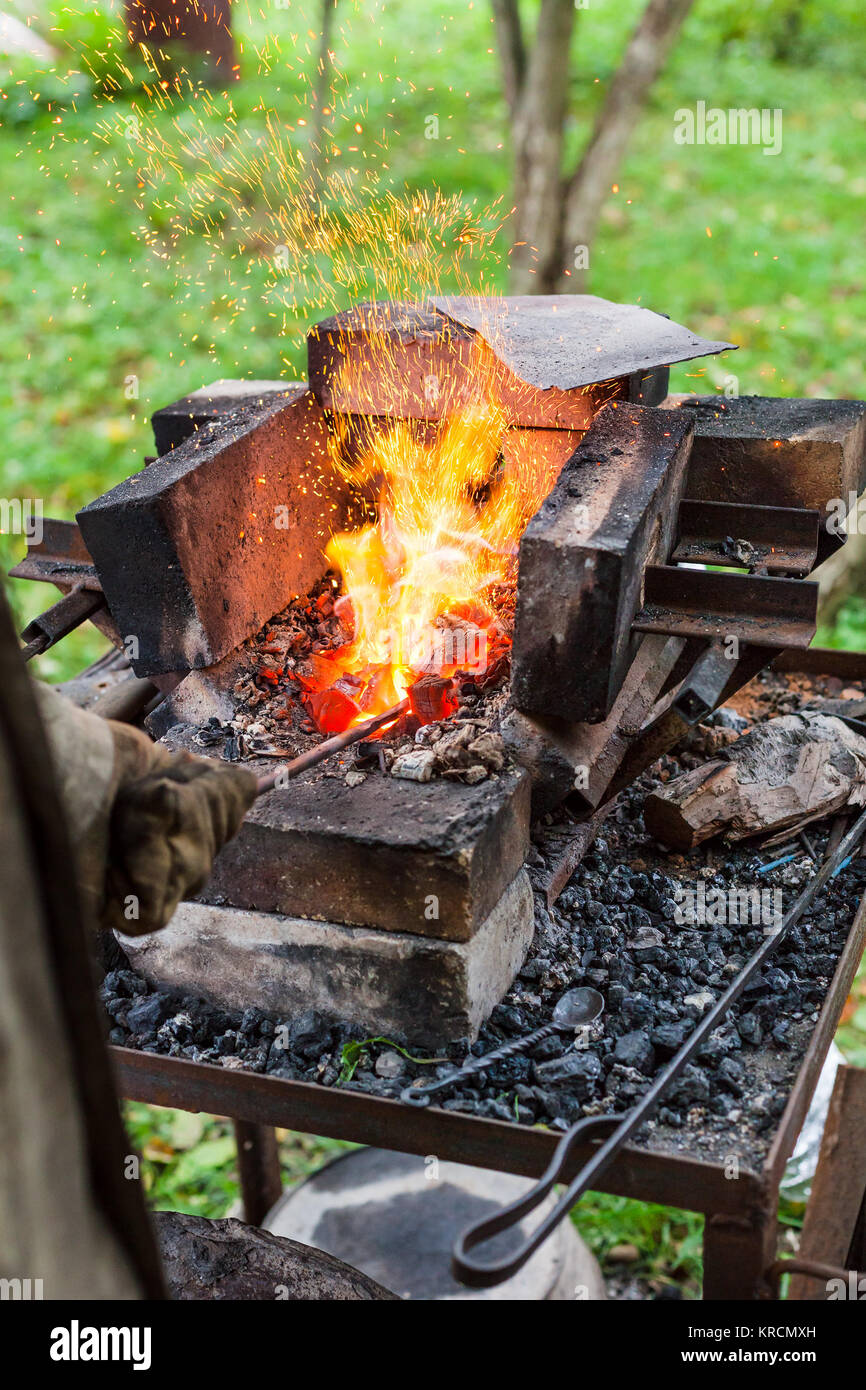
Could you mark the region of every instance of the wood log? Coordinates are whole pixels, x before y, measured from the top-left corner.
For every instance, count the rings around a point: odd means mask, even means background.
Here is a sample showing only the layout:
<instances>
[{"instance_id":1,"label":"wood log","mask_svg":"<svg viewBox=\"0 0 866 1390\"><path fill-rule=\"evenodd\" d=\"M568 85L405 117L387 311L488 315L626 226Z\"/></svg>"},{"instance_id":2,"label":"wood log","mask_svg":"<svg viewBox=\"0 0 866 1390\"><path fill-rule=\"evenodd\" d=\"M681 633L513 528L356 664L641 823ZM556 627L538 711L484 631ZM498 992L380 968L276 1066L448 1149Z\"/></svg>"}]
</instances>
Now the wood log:
<instances>
[{"instance_id":1,"label":"wood log","mask_svg":"<svg viewBox=\"0 0 866 1390\"><path fill-rule=\"evenodd\" d=\"M171 1298L183 1301L227 1300L283 1301L389 1301L397 1297L366 1275L323 1251L245 1224L235 1219L214 1220L173 1212L160 1212L154 1217Z\"/></svg>"},{"instance_id":2,"label":"wood log","mask_svg":"<svg viewBox=\"0 0 866 1390\"><path fill-rule=\"evenodd\" d=\"M720 833L734 841L767 832L800 827L848 805L861 805L866 797L866 741L835 717L791 715L771 720L740 738L720 757L679 777L647 798L644 809L645 828L657 839L677 850L686 850Z\"/></svg>"}]
</instances>

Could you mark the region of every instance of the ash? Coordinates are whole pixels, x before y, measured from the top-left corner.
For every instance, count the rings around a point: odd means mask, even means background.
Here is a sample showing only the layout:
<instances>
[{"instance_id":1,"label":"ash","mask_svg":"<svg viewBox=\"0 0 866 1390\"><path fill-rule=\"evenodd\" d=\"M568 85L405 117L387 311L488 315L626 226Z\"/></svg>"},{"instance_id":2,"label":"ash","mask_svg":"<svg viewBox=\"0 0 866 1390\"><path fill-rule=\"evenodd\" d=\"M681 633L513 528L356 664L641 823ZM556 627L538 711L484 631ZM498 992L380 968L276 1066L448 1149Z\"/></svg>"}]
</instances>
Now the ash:
<instances>
[{"instance_id":1,"label":"ash","mask_svg":"<svg viewBox=\"0 0 866 1390\"><path fill-rule=\"evenodd\" d=\"M565 1129L582 1116L624 1112L638 1099L765 937L766 922L695 925L683 920L684 892L703 886L704 898L720 900L731 888L779 893L783 910L789 907L812 870L806 849L729 847L700 847L686 856L667 854L644 830L642 811L647 792L718 749L731 725L745 725L744 717L726 708L694 735L678 760L668 757L623 793L598 838L552 909L548 909L543 887L552 867L546 848L552 826L538 825L528 867L535 891L537 936L512 990L495 1010L469 1051L478 1056L549 1021L557 999L572 985L591 984L605 996L605 1012L580 1050L565 1034L546 1039L529 1054L508 1059L439 1100L440 1107L515 1123ZM859 858L832 880L666 1098L637 1141L651 1147L718 1160L735 1153L748 1166L759 1165L767 1151L866 886L866 860ZM106 974L101 991L115 1044L394 1098L412 1081L444 1077L468 1056L465 1040L432 1058L403 1037L371 1042L355 1029L330 1025L313 1012L282 1020L267 1019L255 1008L234 1016L199 999L154 992L132 971L121 967ZM821 692L772 676L753 683L741 705L750 723L803 705ZM818 861L825 855L831 826L826 822L807 831ZM761 875L760 867L779 857L789 861Z\"/></svg>"}]
</instances>

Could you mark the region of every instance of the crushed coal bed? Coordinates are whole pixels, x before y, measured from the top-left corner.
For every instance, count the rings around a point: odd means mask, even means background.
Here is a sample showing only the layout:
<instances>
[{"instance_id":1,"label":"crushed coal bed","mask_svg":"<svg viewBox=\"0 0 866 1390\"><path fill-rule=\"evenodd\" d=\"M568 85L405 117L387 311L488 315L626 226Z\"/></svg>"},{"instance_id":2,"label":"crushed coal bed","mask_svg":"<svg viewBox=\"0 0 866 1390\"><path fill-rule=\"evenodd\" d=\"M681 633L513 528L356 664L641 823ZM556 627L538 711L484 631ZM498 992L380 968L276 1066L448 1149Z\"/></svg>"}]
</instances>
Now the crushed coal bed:
<instances>
[{"instance_id":1,"label":"crushed coal bed","mask_svg":"<svg viewBox=\"0 0 866 1390\"><path fill-rule=\"evenodd\" d=\"M459 1041L430 1059L403 1037L371 1041L356 1029L330 1025L313 1011L277 1021L251 1008L239 1016L197 998L155 991L128 967L110 970L101 990L113 1044L393 1098L410 1082L444 1077L472 1055L481 1055L546 1023L562 993L578 984L592 985L605 996L605 1012L581 1048L563 1034L546 1039L530 1053L505 1060L437 1101L443 1109L562 1131L582 1116L626 1112L765 938L767 921L721 922L701 926L683 922L686 889L699 890L716 902L732 888L763 890L773 909L788 910L813 868L802 843L762 851L751 846L701 846L686 856L668 854L645 831L641 812L646 794L694 760L716 752L719 732L778 714L824 695L813 686L793 693L786 679L772 675L753 685L740 707L748 714L726 709L676 758L668 757L624 792L595 842L551 910L542 891L550 872L541 826L527 865L535 889L536 936L524 968L469 1050ZM866 858L856 858L827 886L758 979L753 982L645 1127L638 1142L659 1150L719 1162L735 1154L747 1166L758 1167L766 1155L866 886ZM829 821L809 827L809 844L820 862L832 831ZM777 858L786 861L767 874L758 871Z\"/></svg>"}]
</instances>

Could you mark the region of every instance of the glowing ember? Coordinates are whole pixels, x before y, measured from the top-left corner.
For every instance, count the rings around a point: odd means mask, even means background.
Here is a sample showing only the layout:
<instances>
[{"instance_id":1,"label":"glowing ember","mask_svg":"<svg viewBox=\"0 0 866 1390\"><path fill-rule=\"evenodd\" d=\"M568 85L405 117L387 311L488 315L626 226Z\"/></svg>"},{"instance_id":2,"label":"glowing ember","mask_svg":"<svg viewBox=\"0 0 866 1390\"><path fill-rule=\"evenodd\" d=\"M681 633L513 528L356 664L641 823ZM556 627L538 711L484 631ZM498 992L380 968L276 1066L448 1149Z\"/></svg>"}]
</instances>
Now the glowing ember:
<instances>
[{"instance_id":1,"label":"glowing ember","mask_svg":"<svg viewBox=\"0 0 866 1390\"><path fill-rule=\"evenodd\" d=\"M449 678L466 671L482 686L506 673L510 647L510 610L513 601L518 543L526 525L553 486L563 460L532 447L532 433L509 430L506 416L493 401L484 401L433 426L399 419L387 427L348 475L356 485L379 488L377 521L357 531L333 536L326 557L344 582L336 610L354 637L348 645L317 659L316 690L307 701L309 712L322 732L332 732L390 708L422 681L413 699L413 711L422 723L447 716L455 708Z\"/></svg>"}]
</instances>

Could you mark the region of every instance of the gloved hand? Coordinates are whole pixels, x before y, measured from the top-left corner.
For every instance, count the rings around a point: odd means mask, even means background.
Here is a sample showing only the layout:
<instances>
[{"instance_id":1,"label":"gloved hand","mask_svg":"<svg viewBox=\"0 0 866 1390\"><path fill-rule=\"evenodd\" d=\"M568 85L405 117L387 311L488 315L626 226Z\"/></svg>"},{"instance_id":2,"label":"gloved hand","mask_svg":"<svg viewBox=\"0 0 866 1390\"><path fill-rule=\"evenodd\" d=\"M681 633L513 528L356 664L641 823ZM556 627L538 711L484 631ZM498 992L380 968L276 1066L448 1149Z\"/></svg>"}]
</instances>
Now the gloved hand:
<instances>
[{"instance_id":1,"label":"gloved hand","mask_svg":"<svg viewBox=\"0 0 866 1390\"><path fill-rule=\"evenodd\" d=\"M183 897L200 892L210 875L213 859L224 843L235 835L256 793L256 779L251 773L227 763L179 754L157 771L122 784L115 799L110 827L106 901L102 924L132 935L152 931L166 923ZM130 906L138 909L139 917L130 916Z\"/></svg>"},{"instance_id":2,"label":"gloved hand","mask_svg":"<svg viewBox=\"0 0 866 1390\"><path fill-rule=\"evenodd\" d=\"M100 927L117 929L129 935L144 934L164 927L181 899L202 889L216 853L237 831L256 794L256 777L235 765L186 753L172 754L138 730L80 710L49 687L33 683L50 744L76 860L76 875L85 905Z\"/></svg>"}]
</instances>

